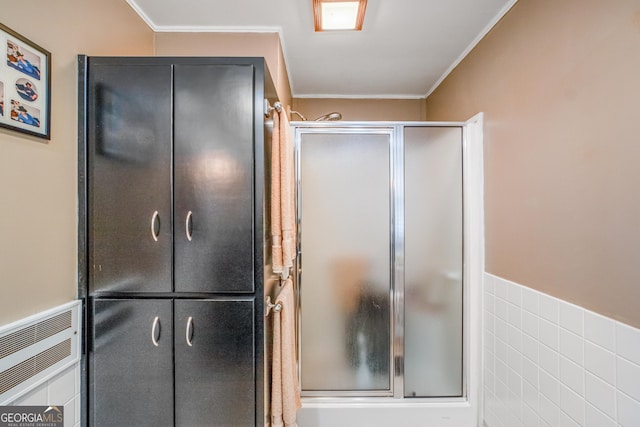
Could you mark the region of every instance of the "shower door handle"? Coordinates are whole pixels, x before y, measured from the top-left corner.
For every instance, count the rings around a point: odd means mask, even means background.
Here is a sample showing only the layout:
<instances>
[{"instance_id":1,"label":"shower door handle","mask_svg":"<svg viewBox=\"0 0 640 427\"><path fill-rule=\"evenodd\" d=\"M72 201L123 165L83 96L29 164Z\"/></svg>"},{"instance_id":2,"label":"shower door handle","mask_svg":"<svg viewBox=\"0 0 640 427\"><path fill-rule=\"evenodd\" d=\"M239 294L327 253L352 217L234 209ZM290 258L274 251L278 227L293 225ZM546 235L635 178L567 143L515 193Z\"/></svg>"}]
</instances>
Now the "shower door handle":
<instances>
[{"instance_id":1,"label":"shower door handle","mask_svg":"<svg viewBox=\"0 0 640 427\"><path fill-rule=\"evenodd\" d=\"M154 346L158 347L159 343L161 327L160 323L159 316L156 316L153 322L151 334L152 342Z\"/></svg>"},{"instance_id":2,"label":"shower door handle","mask_svg":"<svg viewBox=\"0 0 640 427\"><path fill-rule=\"evenodd\" d=\"M193 323L193 317L189 317L187 321L185 336L186 342L189 347L193 347L192 341L194 332Z\"/></svg>"}]
</instances>

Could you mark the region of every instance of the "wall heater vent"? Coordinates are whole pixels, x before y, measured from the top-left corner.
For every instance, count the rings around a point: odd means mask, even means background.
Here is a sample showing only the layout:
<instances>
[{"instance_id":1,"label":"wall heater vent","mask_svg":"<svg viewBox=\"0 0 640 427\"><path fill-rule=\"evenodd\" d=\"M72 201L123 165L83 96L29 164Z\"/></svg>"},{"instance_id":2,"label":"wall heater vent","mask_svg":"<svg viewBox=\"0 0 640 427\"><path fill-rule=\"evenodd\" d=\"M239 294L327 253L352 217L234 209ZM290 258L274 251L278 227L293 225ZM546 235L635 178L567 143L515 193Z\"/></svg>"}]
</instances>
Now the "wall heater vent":
<instances>
[{"instance_id":1,"label":"wall heater vent","mask_svg":"<svg viewBox=\"0 0 640 427\"><path fill-rule=\"evenodd\" d=\"M64 330L72 327L72 315L70 310L43 321L0 338L0 360L5 357L43 340Z\"/></svg>"},{"instance_id":2,"label":"wall heater vent","mask_svg":"<svg viewBox=\"0 0 640 427\"><path fill-rule=\"evenodd\" d=\"M79 360L80 339L81 335L80 324L81 307L79 301L75 301L2 327L0 327L0 405L6 405L73 364Z\"/></svg>"}]
</instances>

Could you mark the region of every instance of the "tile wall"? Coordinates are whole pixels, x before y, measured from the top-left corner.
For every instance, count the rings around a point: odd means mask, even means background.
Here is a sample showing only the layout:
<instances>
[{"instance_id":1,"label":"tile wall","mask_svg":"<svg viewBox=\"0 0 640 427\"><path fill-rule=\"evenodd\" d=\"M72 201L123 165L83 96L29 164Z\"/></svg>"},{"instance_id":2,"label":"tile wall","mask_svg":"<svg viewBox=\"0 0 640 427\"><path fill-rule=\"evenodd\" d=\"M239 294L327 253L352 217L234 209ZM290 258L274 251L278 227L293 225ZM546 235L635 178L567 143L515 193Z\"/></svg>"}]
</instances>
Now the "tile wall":
<instances>
[{"instance_id":1,"label":"tile wall","mask_svg":"<svg viewBox=\"0 0 640 427\"><path fill-rule=\"evenodd\" d=\"M545 294L489 274L485 274L484 287L483 363L484 423L486 427L577 427L640 427L640 330Z\"/></svg>"}]
</instances>

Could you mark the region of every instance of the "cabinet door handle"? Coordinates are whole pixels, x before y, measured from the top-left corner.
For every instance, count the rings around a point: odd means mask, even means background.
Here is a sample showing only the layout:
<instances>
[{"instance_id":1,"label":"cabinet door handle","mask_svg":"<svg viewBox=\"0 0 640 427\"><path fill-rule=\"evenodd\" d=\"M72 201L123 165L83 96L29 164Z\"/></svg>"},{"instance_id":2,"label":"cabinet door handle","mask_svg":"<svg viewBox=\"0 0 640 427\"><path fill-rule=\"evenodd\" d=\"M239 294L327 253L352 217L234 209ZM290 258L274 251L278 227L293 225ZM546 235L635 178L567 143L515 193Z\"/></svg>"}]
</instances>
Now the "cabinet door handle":
<instances>
[{"instance_id":1,"label":"cabinet door handle","mask_svg":"<svg viewBox=\"0 0 640 427\"><path fill-rule=\"evenodd\" d=\"M192 233L193 229L192 218L193 214L192 211L189 211L186 218L185 223L185 230L188 241L192 241Z\"/></svg>"},{"instance_id":2,"label":"cabinet door handle","mask_svg":"<svg viewBox=\"0 0 640 427\"><path fill-rule=\"evenodd\" d=\"M191 348L193 346L192 342L194 330L193 325L193 317L189 317L187 321L185 336L187 345Z\"/></svg>"},{"instance_id":3,"label":"cabinet door handle","mask_svg":"<svg viewBox=\"0 0 640 427\"><path fill-rule=\"evenodd\" d=\"M161 327L159 317L160 316L156 316L153 322L152 330L151 334L152 342L157 348L159 346L160 332Z\"/></svg>"},{"instance_id":4,"label":"cabinet door handle","mask_svg":"<svg viewBox=\"0 0 640 427\"><path fill-rule=\"evenodd\" d=\"M153 213L151 221L151 233L153 240L157 242L158 240L159 233L160 229L159 224L159 213L157 210Z\"/></svg>"}]
</instances>

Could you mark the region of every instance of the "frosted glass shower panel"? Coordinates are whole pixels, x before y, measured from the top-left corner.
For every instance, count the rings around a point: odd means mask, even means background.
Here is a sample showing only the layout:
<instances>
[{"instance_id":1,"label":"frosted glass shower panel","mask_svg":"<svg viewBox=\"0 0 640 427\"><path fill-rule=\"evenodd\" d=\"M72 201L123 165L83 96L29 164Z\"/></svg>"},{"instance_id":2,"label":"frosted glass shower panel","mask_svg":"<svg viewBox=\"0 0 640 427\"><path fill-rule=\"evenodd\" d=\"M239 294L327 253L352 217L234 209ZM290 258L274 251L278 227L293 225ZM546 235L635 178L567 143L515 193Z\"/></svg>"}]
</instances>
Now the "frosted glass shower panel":
<instances>
[{"instance_id":1,"label":"frosted glass shower panel","mask_svg":"<svg viewBox=\"0 0 640 427\"><path fill-rule=\"evenodd\" d=\"M300 147L300 177L302 276L301 283L301 379L303 391L390 390L390 192L390 134L334 133L302 133Z\"/></svg>"},{"instance_id":2,"label":"frosted glass shower panel","mask_svg":"<svg viewBox=\"0 0 640 427\"><path fill-rule=\"evenodd\" d=\"M463 308L462 277L463 258L462 207L462 129L457 127L406 127L405 132L405 232L405 339L404 392L406 397L462 396L462 330Z\"/></svg>"}]
</instances>

